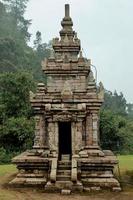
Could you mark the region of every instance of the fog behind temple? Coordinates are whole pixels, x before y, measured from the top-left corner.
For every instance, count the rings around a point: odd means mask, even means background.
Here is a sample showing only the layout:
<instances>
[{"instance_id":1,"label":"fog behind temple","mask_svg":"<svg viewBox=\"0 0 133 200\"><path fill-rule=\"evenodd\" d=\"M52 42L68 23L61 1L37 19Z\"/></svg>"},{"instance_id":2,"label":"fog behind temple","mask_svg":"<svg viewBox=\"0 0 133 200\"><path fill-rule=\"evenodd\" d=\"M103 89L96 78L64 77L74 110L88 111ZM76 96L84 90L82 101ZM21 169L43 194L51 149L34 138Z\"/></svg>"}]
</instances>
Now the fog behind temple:
<instances>
[{"instance_id":1,"label":"fog behind temple","mask_svg":"<svg viewBox=\"0 0 133 200\"><path fill-rule=\"evenodd\" d=\"M32 39L31 46L34 39L35 39L35 35L38 30L42 33L43 42L47 42L54 37L59 36L59 30L61 30L60 22L64 16L64 4L69 2L71 9L71 16L73 20L74 24L74 29L78 34L78 36L81 40L82 47L84 51L84 56L86 56L92 60L92 64L97 67L98 75L98 83L101 79L106 89L113 91L116 89L119 93L122 91L128 102L133 102L133 88L132 90L133 82L133 58L133 11L133 1L129 0L73 0L48 0L50 1L42 0L31 0L28 4L26 15L27 19L32 19L32 24L30 28L30 32L32 33Z\"/></svg>"}]
</instances>

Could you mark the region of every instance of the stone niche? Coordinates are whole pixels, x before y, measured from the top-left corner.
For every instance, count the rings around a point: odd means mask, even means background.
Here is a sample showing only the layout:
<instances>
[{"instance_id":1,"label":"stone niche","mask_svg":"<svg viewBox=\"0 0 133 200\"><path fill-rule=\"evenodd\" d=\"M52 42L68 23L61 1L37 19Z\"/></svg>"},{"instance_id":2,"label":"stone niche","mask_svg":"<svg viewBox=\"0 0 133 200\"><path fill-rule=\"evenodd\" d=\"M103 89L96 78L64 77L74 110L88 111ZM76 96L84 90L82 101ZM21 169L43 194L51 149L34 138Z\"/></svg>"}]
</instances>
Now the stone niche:
<instances>
[{"instance_id":1,"label":"stone niche","mask_svg":"<svg viewBox=\"0 0 133 200\"><path fill-rule=\"evenodd\" d=\"M65 16L61 22L62 28L60 32L60 38L53 39L53 50L50 57L42 62L42 69L47 77L47 81L46 84L40 82L38 85L36 94L30 93L30 101L34 110L35 124L35 135L33 148L14 158L13 163L17 164L18 173L14 180L11 181L10 184L23 187L28 186L42 187L46 191L70 191L87 191L105 189L110 189L114 191L121 191L120 185L114 176L113 171L115 166L118 162L116 158L111 151L102 150L99 145L99 111L104 99L104 89L102 84L97 88L91 67L91 63L90 59L84 58L82 54L80 42L75 31L73 29L73 23L70 14L69 4L65 5Z\"/></svg>"}]
</instances>

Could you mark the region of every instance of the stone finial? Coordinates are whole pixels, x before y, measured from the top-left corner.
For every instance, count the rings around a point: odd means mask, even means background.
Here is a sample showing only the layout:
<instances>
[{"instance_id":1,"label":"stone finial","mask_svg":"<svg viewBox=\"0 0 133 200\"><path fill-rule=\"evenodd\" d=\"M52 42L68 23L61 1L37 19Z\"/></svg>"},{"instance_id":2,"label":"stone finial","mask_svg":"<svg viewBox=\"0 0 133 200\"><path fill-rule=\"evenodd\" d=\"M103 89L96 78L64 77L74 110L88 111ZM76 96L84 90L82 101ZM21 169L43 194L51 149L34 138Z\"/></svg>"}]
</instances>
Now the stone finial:
<instances>
[{"instance_id":1,"label":"stone finial","mask_svg":"<svg viewBox=\"0 0 133 200\"><path fill-rule=\"evenodd\" d=\"M79 58L83 58L83 54L81 49L79 56Z\"/></svg>"},{"instance_id":2,"label":"stone finial","mask_svg":"<svg viewBox=\"0 0 133 200\"><path fill-rule=\"evenodd\" d=\"M95 81L94 76L92 71L91 70L88 77L89 81L88 79L89 82L94 82Z\"/></svg>"},{"instance_id":3,"label":"stone finial","mask_svg":"<svg viewBox=\"0 0 133 200\"><path fill-rule=\"evenodd\" d=\"M65 4L65 17L68 17L66 18L70 17L70 8L69 4Z\"/></svg>"},{"instance_id":4,"label":"stone finial","mask_svg":"<svg viewBox=\"0 0 133 200\"><path fill-rule=\"evenodd\" d=\"M61 22L61 24L63 28L60 32L60 36L63 37L64 37L64 33L67 33L69 29L69 33L70 31L72 35L73 33L73 32L72 28L73 24L72 20L70 16L70 11L69 4L66 4L65 7L65 16Z\"/></svg>"},{"instance_id":5,"label":"stone finial","mask_svg":"<svg viewBox=\"0 0 133 200\"><path fill-rule=\"evenodd\" d=\"M83 56L83 54L82 49L79 54L78 62L81 63L83 63L85 60Z\"/></svg>"},{"instance_id":6,"label":"stone finial","mask_svg":"<svg viewBox=\"0 0 133 200\"><path fill-rule=\"evenodd\" d=\"M80 43L80 41L77 36L77 35L76 31L74 37L75 42Z\"/></svg>"},{"instance_id":7,"label":"stone finial","mask_svg":"<svg viewBox=\"0 0 133 200\"><path fill-rule=\"evenodd\" d=\"M102 83L102 82L99 83L99 87L98 98L100 99L104 99L104 87Z\"/></svg>"},{"instance_id":8,"label":"stone finial","mask_svg":"<svg viewBox=\"0 0 133 200\"><path fill-rule=\"evenodd\" d=\"M75 32L75 39L78 39L77 34L77 32Z\"/></svg>"},{"instance_id":9,"label":"stone finial","mask_svg":"<svg viewBox=\"0 0 133 200\"><path fill-rule=\"evenodd\" d=\"M68 96L72 96L73 93L71 89L70 83L67 81L65 81L63 89L61 93L62 96L64 97Z\"/></svg>"}]
</instances>

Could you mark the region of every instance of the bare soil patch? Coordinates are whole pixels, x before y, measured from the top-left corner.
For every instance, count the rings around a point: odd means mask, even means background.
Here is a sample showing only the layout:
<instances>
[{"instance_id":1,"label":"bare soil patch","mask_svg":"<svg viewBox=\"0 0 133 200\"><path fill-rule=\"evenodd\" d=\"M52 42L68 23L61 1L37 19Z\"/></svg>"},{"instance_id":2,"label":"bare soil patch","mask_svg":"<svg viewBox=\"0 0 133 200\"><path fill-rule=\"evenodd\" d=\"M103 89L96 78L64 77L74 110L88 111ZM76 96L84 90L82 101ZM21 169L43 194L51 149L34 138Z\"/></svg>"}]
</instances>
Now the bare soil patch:
<instances>
[{"instance_id":1,"label":"bare soil patch","mask_svg":"<svg viewBox=\"0 0 133 200\"><path fill-rule=\"evenodd\" d=\"M15 174L14 175L11 173L6 173L6 174L0 177L0 200L63 200L87 200L132 200L133 198L133 187L125 186L122 192L113 192L105 191L94 193L89 193L73 194L66 196L58 194L52 194L46 193L42 190L27 188L26 189L24 188L17 189L8 187L8 182L12 179Z\"/></svg>"}]
</instances>

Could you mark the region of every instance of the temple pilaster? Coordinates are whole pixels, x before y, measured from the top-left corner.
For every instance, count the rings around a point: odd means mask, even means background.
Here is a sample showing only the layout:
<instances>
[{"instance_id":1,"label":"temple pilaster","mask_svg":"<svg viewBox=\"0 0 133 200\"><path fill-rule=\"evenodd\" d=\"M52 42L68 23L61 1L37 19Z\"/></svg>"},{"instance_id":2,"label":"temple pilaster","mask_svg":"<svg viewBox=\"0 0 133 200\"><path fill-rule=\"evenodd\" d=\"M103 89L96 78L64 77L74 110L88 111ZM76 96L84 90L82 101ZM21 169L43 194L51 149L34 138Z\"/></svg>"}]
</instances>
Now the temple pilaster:
<instances>
[{"instance_id":1,"label":"temple pilaster","mask_svg":"<svg viewBox=\"0 0 133 200\"><path fill-rule=\"evenodd\" d=\"M37 116L36 114L34 118L35 120L35 135L34 144L33 148L36 149L45 149L47 144L46 143L46 129L45 118L44 114L37 114Z\"/></svg>"}]
</instances>

